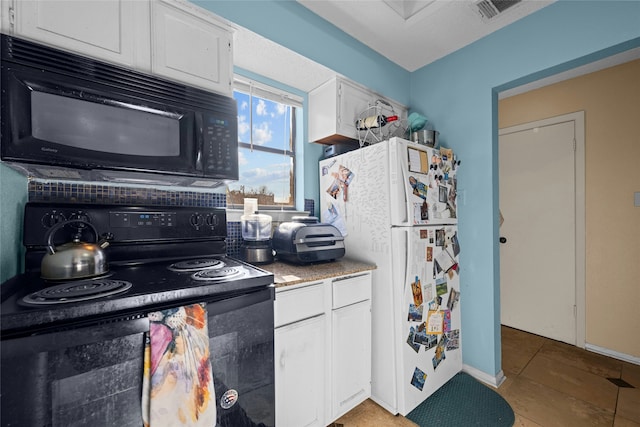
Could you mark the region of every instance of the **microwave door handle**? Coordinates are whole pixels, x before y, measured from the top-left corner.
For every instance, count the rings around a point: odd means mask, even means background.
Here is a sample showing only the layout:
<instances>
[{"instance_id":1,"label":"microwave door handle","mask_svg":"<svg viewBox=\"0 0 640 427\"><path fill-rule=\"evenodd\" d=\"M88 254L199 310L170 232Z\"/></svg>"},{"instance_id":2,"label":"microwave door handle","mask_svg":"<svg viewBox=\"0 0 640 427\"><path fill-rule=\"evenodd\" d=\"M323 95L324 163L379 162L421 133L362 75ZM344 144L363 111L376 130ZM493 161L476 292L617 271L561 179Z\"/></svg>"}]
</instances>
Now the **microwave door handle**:
<instances>
[{"instance_id":1,"label":"microwave door handle","mask_svg":"<svg viewBox=\"0 0 640 427\"><path fill-rule=\"evenodd\" d=\"M196 150L195 154L196 164L196 170L200 171L204 171L203 162L204 151L203 130L204 123L203 122L203 113L194 113L194 132L196 136L196 143L194 149Z\"/></svg>"}]
</instances>

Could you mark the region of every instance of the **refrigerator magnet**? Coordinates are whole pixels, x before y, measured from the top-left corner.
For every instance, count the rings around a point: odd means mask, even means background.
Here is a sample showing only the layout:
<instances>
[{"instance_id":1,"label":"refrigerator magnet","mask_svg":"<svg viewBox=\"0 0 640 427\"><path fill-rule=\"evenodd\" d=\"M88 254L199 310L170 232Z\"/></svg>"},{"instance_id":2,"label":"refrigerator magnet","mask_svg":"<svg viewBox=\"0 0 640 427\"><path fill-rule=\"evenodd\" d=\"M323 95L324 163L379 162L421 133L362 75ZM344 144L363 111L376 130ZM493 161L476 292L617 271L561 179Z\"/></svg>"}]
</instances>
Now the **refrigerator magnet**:
<instances>
[{"instance_id":1,"label":"refrigerator magnet","mask_svg":"<svg viewBox=\"0 0 640 427\"><path fill-rule=\"evenodd\" d=\"M442 334L443 330L443 321L444 319L442 311L429 311L427 321L426 333L430 335L437 335Z\"/></svg>"},{"instance_id":2,"label":"refrigerator magnet","mask_svg":"<svg viewBox=\"0 0 640 427\"><path fill-rule=\"evenodd\" d=\"M422 391L427 377L427 374L421 370L417 367L415 369L411 380L411 384L419 390Z\"/></svg>"},{"instance_id":3,"label":"refrigerator magnet","mask_svg":"<svg viewBox=\"0 0 640 427\"><path fill-rule=\"evenodd\" d=\"M433 298L433 287L431 283L425 283L423 287L423 300L426 301L431 301Z\"/></svg>"},{"instance_id":4,"label":"refrigerator magnet","mask_svg":"<svg viewBox=\"0 0 640 427\"><path fill-rule=\"evenodd\" d=\"M445 347L446 351L458 349L459 347L460 331L461 330L457 329L446 333L447 338L448 340Z\"/></svg>"},{"instance_id":5,"label":"refrigerator magnet","mask_svg":"<svg viewBox=\"0 0 640 427\"><path fill-rule=\"evenodd\" d=\"M433 247L429 246L426 249L426 261L428 262L432 262L433 260Z\"/></svg>"},{"instance_id":6,"label":"refrigerator magnet","mask_svg":"<svg viewBox=\"0 0 640 427\"><path fill-rule=\"evenodd\" d=\"M410 304L409 307L408 317L408 321L418 322L422 322L423 318L423 305L417 306L413 304Z\"/></svg>"},{"instance_id":7,"label":"refrigerator magnet","mask_svg":"<svg viewBox=\"0 0 640 427\"><path fill-rule=\"evenodd\" d=\"M423 199L427 199L428 186L413 176L409 176L409 183L413 191L412 191L414 195L419 197Z\"/></svg>"},{"instance_id":8,"label":"refrigerator magnet","mask_svg":"<svg viewBox=\"0 0 640 427\"><path fill-rule=\"evenodd\" d=\"M438 279L436 282L436 292L438 296L444 295L448 292L448 288L447 283L444 279Z\"/></svg>"},{"instance_id":9,"label":"refrigerator magnet","mask_svg":"<svg viewBox=\"0 0 640 427\"><path fill-rule=\"evenodd\" d=\"M436 346L437 344L437 335L427 335L427 342L422 344L425 346L425 350L428 350Z\"/></svg>"},{"instance_id":10,"label":"refrigerator magnet","mask_svg":"<svg viewBox=\"0 0 640 427\"><path fill-rule=\"evenodd\" d=\"M452 287L450 290L448 299L447 304L448 310L452 310L456 307L459 300L460 294L461 293L457 291Z\"/></svg>"},{"instance_id":11,"label":"refrigerator magnet","mask_svg":"<svg viewBox=\"0 0 640 427\"><path fill-rule=\"evenodd\" d=\"M406 342L416 353L418 353L420 348L420 344L415 342L414 339L416 331L413 325L410 329L409 335Z\"/></svg>"},{"instance_id":12,"label":"refrigerator magnet","mask_svg":"<svg viewBox=\"0 0 640 427\"><path fill-rule=\"evenodd\" d=\"M443 310L443 332L449 332L451 329L451 314L450 310Z\"/></svg>"},{"instance_id":13,"label":"refrigerator magnet","mask_svg":"<svg viewBox=\"0 0 640 427\"><path fill-rule=\"evenodd\" d=\"M434 356L432 360L432 362L434 370L435 370L446 357L445 352L443 347L438 346L437 348L436 346L436 351Z\"/></svg>"},{"instance_id":14,"label":"refrigerator magnet","mask_svg":"<svg viewBox=\"0 0 640 427\"><path fill-rule=\"evenodd\" d=\"M439 188L439 202L443 203L447 203L448 199L448 191L446 186L440 185Z\"/></svg>"},{"instance_id":15,"label":"refrigerator magnet","mask_svg":"<svg viewBox=\"0 0 640 427\"><path fill-rule=\"evenodd\" d=\"M427 329L426 324L424 321L423 323L419 325L417 329L416 328L413 338L413 342L416 344L421 345L425 345L430 342L429 341L429 337L427 333Z\"/></svg>"},{"instance_id":16,"label":"refrigerator magnet","mask_svg":"<svg viewBox=\"0 0 640 427\"><path fill-rule=\"evenodd\" d=\"M417 277L416 275L415 280L412 284L411 282L411 287L413 295L413 298L415 306L419 306L422 305L423 301L422 289L420 280L418 276Z\"/></svg>"},{"instance_id":17,"label":"refrigerator magnet","mask_svg":"<svg viewBox=\"0 0 640 427\"><path fill-rule=\"evenodd\" d=\"M441 296L437 296L434 300L430 301L428 306L430 311L434 311L439 309L439 308L442 303L442 298Z\"/></svg>"}]
</instances>

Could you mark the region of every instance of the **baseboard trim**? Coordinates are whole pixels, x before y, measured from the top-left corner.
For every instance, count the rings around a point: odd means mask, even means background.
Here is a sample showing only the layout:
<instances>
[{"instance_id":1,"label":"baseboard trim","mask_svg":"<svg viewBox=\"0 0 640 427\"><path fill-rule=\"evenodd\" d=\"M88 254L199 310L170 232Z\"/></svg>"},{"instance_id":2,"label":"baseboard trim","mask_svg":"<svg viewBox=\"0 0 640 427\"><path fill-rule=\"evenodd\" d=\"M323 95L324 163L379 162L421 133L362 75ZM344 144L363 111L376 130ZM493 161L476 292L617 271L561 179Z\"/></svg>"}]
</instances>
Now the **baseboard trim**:
<instances>
[{"instance_id":1,"label":"baseboard trim","mask_svg":"<svg viewBox=\"0 0 640 427\"><path fill-rule=\"evenodd\" d=\"M636 357L623 353L618 352L605 348L586 343L584 348L589 351L610 357L620 360L628 362L633 364L640 365L640 357Z\"/></svg>"},{"instance_id":2,"label":"baseboard trim","mask_svg":"<svg viewBox=\"0 0 640 427\"><path fill-rule=\"evenodd\" d=\"M370 399L377 404L392 414L396 415L400 413L396 410L398 409L393 408L389 405L388 405L386 401L380 399L373 395L372 395L368 398Z\"/></svg>"},{"instance_id":3,"label":"baseboard trim","mask_svg":"<svg viewBox=\"0 0 640 427\"><path fill-rule=\"evenodd\" d=\"M499 371L496 375L492 376L469 365L463 364L462 371L467 373L476 379L490 386L497 388L504 382L506 378L502 370Z\"/></svg>"}]
</instances>

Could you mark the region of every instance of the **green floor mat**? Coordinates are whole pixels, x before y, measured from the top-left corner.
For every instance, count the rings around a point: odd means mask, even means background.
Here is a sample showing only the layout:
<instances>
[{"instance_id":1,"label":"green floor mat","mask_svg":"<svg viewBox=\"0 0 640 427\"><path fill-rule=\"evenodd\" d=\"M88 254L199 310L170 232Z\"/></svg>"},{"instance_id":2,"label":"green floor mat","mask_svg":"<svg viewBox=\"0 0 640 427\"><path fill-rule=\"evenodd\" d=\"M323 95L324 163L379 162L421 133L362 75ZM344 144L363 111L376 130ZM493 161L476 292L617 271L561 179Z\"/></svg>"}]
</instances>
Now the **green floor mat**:
<instances>
[{"instance_id":1,"label":"green floor mat","mask_svg":"<svg viewBox=\"0 0 640 427\"><path fill-rule=\"evenodd\" d=\"M511 407L497 392L481 383L464 372L460 372L406 416L421 427L463 427L467 426L510 427L514 424L515 416Z\"/></svg>"}]
</instances>

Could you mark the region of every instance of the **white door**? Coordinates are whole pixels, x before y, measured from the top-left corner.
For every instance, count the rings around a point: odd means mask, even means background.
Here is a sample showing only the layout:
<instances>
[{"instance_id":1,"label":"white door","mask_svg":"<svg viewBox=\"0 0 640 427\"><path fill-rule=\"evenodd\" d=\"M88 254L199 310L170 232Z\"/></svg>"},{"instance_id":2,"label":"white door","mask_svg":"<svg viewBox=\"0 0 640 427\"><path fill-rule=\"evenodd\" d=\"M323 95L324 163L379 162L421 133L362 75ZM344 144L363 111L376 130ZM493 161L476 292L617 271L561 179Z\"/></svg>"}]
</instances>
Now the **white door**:
<instances>
[{"instance_id":1,"label":"white door","mask_svg":"<svg viewBox=\"0 0 640 427\"><path fill-rule=\"evenodd\" d=\"M371 393L371 300L366 300L337 309L332 311L332 339L333 343L332 354L332 414L331 419L335 420L364 401Z\"/></svg>"},{"instance_id":2,"label":"white door","mask_svg":"<svg viewBox=\"0 0 640 427\"><path fill-rule=\"evenodd\" d=\"M276 425L280 427L324 427L325 360L324 356L325 314L275 329L274 339L275 367L275 381Z\"/></svg>"},{"instance_id":3,"label":"white door","mask_svg":"<svg viewBox=\"0 0 640 427\"><path fill-rule=\"evenodd\" d=\"M572 120L561 120L557 122L546 121L500 130L499 147L500 210L505 220L500 230L501 242L500 248L501 324L576 345L576 314L577 310L576 289L576 122Z\"/></svg>"}]
</instances>

